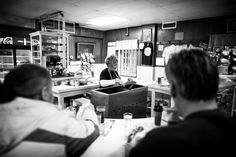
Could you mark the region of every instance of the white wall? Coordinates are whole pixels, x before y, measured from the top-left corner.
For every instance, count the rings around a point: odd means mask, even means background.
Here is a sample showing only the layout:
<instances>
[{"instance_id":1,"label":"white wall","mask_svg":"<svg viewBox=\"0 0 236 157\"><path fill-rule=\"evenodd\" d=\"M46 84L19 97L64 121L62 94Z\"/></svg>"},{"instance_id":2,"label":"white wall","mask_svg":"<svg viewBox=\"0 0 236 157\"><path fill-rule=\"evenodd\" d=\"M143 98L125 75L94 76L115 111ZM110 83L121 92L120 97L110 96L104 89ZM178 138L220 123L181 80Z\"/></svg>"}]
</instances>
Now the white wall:
<instances>
[{"instance_id":1,"label":"white wall","mask_svg":"<svg viewBox=\"0 0 236 157\"><path fill-rule=\"evenodd\" d=\"M137 66L137 79L149 80L153 80L154 71L154 67L148 66Z\"/></svg>"},{"instance_id":2,"label":"white wall","mask_svg":"<svg viewBox=\"0 0 236 157\"><path fill-rule=\"evenodd\" d=\"M99 80L101 71L107 67L105 63L99 64L100 63L96 63L93 65L94 71L94 78L97 80Z\"/></svg>"},{"instance_id":3,"label":"white wall","mask_svg":"<svg viewBox=\"0 0 236 157\"><path fill-rule=\"evenodd\" d=\"M154 79L155 77L154 81L156 81L158 77L165 77L165 67L155 67L155 74Z\"/></svg>"}]
</instances>

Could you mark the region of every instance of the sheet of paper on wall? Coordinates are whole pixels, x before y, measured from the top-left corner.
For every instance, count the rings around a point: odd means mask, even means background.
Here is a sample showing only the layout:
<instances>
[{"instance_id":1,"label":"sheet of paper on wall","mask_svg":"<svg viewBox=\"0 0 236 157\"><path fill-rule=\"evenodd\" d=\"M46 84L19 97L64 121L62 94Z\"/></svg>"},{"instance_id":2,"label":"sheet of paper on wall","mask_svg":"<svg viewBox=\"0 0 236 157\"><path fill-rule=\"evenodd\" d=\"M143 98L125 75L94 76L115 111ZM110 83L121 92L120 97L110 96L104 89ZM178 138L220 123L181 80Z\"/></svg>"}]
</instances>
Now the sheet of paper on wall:
<instances>
[{"instance_id":1,"label":"sheet of paper on wall","mask_svg":"<svg viewBox=\"0 0 236 157\"><path fill-rule=\"evenodd\" d=\"M164 45L158 45L158 51L163 51L164 49Z\"/></svg>"},{"instance_id":2,"label":"sheet of paper on wall","mask_svg":"<svg viewBox=\"0 0 236 157\"><path fill-rule=\"evenodd\" d=\"M162 57L156 57L156 65L163 66L164 66L164 58Z\"/></svg>"}]
</instances>

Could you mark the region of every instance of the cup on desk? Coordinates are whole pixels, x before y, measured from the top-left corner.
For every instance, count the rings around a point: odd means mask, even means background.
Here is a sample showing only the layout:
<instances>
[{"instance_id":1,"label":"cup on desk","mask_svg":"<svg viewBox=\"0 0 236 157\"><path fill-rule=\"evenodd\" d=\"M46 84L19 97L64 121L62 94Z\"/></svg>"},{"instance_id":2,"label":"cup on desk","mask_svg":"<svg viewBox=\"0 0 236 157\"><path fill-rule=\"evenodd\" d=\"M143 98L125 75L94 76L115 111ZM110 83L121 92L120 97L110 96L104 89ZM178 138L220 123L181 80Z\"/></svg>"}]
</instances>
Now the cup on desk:
<instances>
[{"instance_id":1,"label":"cup on desk","mask_svg":"<svg viewBox=\"0 0 236 157\"><path fill-rule=\"evenodd\" d=\"M106 109L104 105L101 105L96 107L96 112L98 119L98 120L100 124L103 123L104 123L105 113L105 109Z\"/></svg>"},{"instance_id":2,"label":"cup on desk","mask_svg":"<svg viewBox=\"0 0 236 157\"><path fill-rule=\"evenodd\" d=\"M133 116L132 113L127 112L123 114L124 124L124 128L125 136L127 137L130 133L132 129L132 120Z\"/></svg>"},{"instance_id":3,"label":"cup on desk","mask_svg":"<svg viewBox=\"0 0 236 157\"><path fill-rule=\"evenodd\" d=\"M161 77L158 77L157 80L158 85L161 85L162 79Z\"/></svg>"}]
</instances>

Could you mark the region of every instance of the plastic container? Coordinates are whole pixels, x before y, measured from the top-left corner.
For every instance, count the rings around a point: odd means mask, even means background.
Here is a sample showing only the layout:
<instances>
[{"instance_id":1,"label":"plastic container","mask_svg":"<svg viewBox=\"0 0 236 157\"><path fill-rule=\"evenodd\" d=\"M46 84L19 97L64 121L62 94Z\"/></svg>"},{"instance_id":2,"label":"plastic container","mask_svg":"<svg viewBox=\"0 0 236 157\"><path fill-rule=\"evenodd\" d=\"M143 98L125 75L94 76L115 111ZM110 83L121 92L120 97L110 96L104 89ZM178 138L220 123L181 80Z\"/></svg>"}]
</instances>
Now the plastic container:
<instances>
[{"instance_id":1,"label":"plastic container","mask_svg":"<svg viewBox=\"0 0 236 157\"><path fill-rule=\"evenodd\" d=\"M162 114L163 108L157 100L155 103L154 110L153 108L154 112L154 117L155 115L154 121L155 125L160 125L161 123Z\"/></svg>"}]
</instances>

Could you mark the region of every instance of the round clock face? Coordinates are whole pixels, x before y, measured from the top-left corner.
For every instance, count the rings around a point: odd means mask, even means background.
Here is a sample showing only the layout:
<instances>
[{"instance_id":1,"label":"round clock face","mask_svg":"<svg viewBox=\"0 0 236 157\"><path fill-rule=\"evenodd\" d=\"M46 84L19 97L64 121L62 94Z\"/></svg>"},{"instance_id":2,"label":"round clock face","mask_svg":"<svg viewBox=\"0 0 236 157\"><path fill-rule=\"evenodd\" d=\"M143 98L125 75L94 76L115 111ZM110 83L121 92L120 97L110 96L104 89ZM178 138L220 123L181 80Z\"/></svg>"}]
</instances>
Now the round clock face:
<instances>
[{"instance_id":1,"label":"round clock face","mask_svg":"<svg viewBox=\"0 0 236 157\"><path fill-rule=\"evenodd\" d=\"M144 49L144 52L145 56L150 56L151 54L151 48L148 47Z\"/></svg>"}]
</instances>

